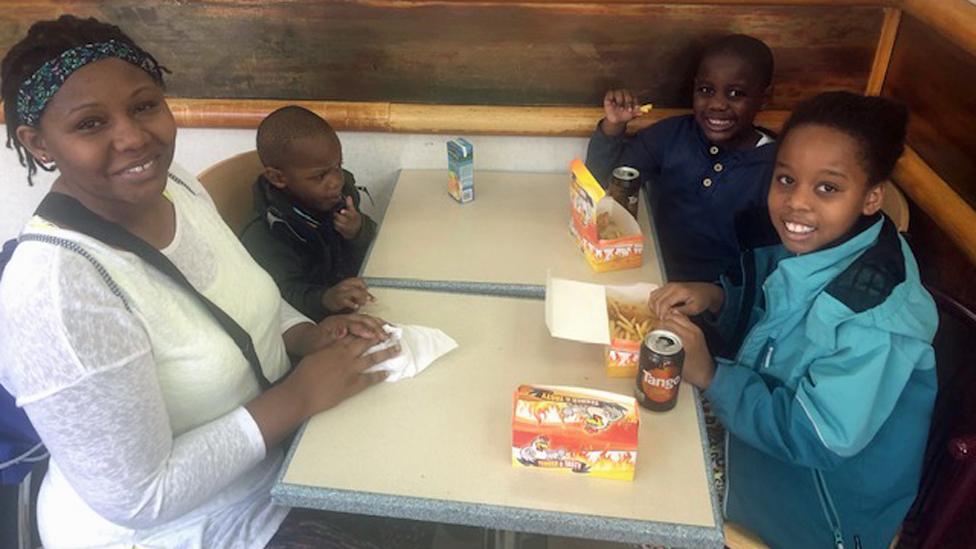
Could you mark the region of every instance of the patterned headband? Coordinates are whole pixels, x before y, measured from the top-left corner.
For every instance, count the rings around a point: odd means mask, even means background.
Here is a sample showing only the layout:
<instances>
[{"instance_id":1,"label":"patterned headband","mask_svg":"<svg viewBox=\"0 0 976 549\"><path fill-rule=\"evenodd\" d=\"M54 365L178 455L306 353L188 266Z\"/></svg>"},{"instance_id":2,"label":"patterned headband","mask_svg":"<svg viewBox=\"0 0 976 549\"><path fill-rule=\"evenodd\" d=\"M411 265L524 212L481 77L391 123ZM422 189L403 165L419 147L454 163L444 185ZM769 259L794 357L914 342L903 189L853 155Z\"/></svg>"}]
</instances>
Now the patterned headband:
<instances>
[{"instance_id":1,"label":"patterned headband","mask_svg":"<svg viewBox=\"0 0 976 549\"><path fill-rule=\"evenodd\" d=\"M29 126L36 126L46 105L73 72L92 62L108 58L118 58L128 62L146 71L161 86L163 69L146 53L126 43L114 40L80 46L65 51L55 58L47 61L22 83L17 95L16 108L20 122Z\"/></svg>"}]
</instances>

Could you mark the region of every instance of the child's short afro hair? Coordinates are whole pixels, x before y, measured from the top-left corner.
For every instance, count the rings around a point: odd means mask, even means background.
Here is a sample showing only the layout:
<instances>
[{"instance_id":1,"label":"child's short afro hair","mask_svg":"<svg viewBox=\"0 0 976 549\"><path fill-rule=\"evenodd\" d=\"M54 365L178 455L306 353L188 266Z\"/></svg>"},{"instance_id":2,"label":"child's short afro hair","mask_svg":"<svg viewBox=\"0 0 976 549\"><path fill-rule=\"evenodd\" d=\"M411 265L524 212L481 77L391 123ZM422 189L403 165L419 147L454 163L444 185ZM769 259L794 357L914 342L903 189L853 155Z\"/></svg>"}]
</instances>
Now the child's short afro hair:
<instances>
[{"instance_id":1,"label":"child's short afro hair","mask_svg":"<svg viewBox=\"0 0 976 549\"><path fill-rule=\"evenodd\" d=\"M887 98L862 95L846 91L833 91L820 94L798 105L783 128L780 142L784 141L792 130L805 125L820 125L836 129L852 137L860 146L860 156L869 178L869 184L877 184L889 178L897 161L903 153L908 121L908 110L904 105Z\"/></svg>"},{"instance_id":2,"label":"child's short afro hair","mask_svg":"<svg viewBox=\"0 0 976 549\"><path fill-rule=\"evenodd\" d=\"M707 46L702 55L701 60L721 54L730 55L744 60L754 70L763 88L771 84L774 67L774 58L771 50L765 43L758 39L744 34L732 34L719 39Z\"/></svg>"},{"instance_id":3,"label":"child's short afro hair","mask_svg":"<svg viewBox=\"0 0 976 549\"><path fill-rule=\"evenodd\" d=\"M289 144L294 140L324 134L335 134L334 130L328 122L312 111L298 105L289 105L276 110L267 116L260 124L257 131L256 141L257 151L261 161L265 167L281 167L285 158Z\"/></svg>"}]
</instances>

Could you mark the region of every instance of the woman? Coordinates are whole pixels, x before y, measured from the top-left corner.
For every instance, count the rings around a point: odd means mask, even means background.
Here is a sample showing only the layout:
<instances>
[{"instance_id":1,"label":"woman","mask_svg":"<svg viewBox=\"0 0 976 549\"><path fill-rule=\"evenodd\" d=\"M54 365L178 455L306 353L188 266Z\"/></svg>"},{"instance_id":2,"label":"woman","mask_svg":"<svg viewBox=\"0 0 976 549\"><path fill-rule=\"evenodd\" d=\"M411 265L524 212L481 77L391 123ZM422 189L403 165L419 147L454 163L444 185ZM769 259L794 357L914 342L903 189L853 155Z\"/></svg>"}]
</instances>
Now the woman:
<instances>
[{"instance_id":1,"label":"woman","mask_svg":"<svg viewBox=\"0 0 976 549\"><path fill-rule=\"evenodd\" d=\"M382 380L385 374L361 372L398 352L396 348L362 357L363 351L384 337L380 320L355 314L315 325L282 301L274 283L252 260L220 218L206 192L190 174L171 166L177 127L163 95L163 67L114 26L64 15L59 20L36 23L2 62L2 91L9 139L31 177L38 168L60 172L50 192L66 196L157 249L182 272L196 290L229 315L249 334L263 373L254 372L244 354L198 298L134 254L115 249L68 226L37 216L29 221L0 284L0 380L24 408L52 456L39 498L38 517L44 546L264 547L290 511L271 502L269 490L284 458L279 443L305 419ZM303 358L288 377L289 353ZM261 393L259 378L279 382Z\"/></svg>"}]
</instances>

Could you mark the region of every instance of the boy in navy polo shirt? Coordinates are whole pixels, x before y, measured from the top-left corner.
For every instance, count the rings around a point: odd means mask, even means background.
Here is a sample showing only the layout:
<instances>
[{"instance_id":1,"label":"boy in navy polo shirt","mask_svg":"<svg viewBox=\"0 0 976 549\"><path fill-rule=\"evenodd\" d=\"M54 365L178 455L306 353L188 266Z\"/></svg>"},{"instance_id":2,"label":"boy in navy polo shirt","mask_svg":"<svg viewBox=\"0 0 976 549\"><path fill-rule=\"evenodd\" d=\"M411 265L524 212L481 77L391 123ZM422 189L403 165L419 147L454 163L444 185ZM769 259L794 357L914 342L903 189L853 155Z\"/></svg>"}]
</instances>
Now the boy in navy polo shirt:
<instances>
[{"instance_id":1,"label":"boy in navy polo shirt","mask_svg":"<svg viewBox=\"0 0 976 549\"><path fill-rule=\"evenodd\" d=\"M607 185L612 170L618 166L630 166L640 170L655 222L666 271L669 281L713 281L730 268L738 265L739 248L735 235L736 212L764 206L769 186L775 154L772 132L754 127L754 117L770 98L773 67L772 51L761 41L745 35L729 35L708 46L700 61L694 81L693 114L665 119L639 132L631 139L624 137L625 124L641 114L636 97L629 90L610 90L604 98L605 116L590 139L587 154L587 166L598 180Z\"/></svg>"}]
</instances>

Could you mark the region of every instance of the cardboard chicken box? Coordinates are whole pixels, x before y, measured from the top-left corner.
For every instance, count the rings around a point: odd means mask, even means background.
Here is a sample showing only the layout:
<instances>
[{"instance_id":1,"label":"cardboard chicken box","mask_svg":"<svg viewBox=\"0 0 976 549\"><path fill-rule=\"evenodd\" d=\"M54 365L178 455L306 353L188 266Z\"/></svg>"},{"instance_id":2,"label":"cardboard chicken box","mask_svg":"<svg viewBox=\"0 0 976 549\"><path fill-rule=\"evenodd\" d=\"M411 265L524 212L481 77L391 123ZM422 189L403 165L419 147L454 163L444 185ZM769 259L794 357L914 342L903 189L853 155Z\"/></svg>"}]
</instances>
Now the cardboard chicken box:
<instances>
[{"instance_id":1,"label":"cardboard chicken box","mask_svg":"<svg viewBox=\"0 0 976 549\"><path fill-rule=\"evenodd\" d=\"M632 480L637 460L639 417L636 400L632 397L609 392L575 387L522 385L515 391L512 424L512 462L514 467L532 467L613 479Z\"/></svg>"},{"instance_id":2,"label":"cardboard chicken box","mask_svg":"<svg viewBox=\"0 0 976 549\"><path fill-rule=\"evenodd\" d=\"M650 331L658 327L659 321L647 305L649 294L658 287L650 282L624 286L607 286L557 278L547 277L545 305L546 324L552 336L565 339L605 345L605 365L607 376L635 378L638 368L640 348L644 338Z\"/></svg>"},{"instance_id":3,"label":"cardboard chicken box","mask_svg":"<svg viewBox=\"0 0 976 549\"><path fill-rule=\"evenodd\" d=\"M639 224L629 212L615 200L608 196L580 159L571 162L572 182L570 186L571 212L570 230L584 254L589 265L597 272L602 272L635 268L642 266L644 243Z\"/></svg>"}]
</instances>

